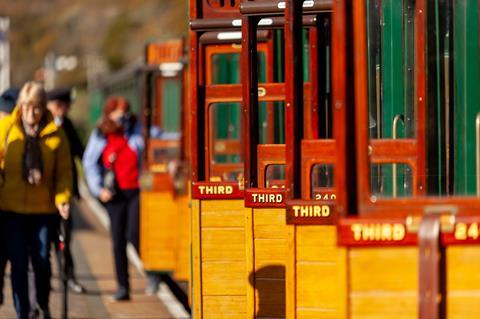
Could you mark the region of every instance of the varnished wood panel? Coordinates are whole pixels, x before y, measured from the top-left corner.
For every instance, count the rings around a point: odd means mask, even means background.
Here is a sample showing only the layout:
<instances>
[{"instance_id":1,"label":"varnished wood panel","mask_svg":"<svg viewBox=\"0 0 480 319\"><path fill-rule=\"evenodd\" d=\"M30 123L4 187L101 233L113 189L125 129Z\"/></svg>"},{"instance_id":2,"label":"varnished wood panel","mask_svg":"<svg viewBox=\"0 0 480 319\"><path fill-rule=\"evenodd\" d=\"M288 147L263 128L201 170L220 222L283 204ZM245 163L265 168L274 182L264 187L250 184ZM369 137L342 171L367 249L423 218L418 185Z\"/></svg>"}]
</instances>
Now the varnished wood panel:
<instances>
[{"instance_id":1,"label":"varnished wood panel","mask_svg":"<svg viewBox=\"0 0 480 319\"><path fill-rule=\"evenodd\" d=\"M202 240L202 261L238 261L245 262L245 239L244 228L203 228L201 232Z\"/></svg>"},{"instance_id":2,"label":"varnished wood panel","mask_svg":"<svg viewBox=\"0 0 480 319\"><path fill-rule=\"evenodd\" d=\"M248 283L248 279L246 275L245 262L204 262L202 266L202 285L204 295L230 296L239 295L245 295L246 286Z\"/></svg>"},{"instance_id":3,"label":"varnished wood panel","mask_svg":"<svg viewBox=\"0 0 480 319\"><path fill-rule=\"evenodd\" d=\"M480 302L480 291L470 291L468 292L456 292L452 293L448 296L447 307L447 319L476 319L480 318L480 309L478 306Z\"/></svg>"},{"instance_id":4,"label":"varnished wood panel","mask_svg":"<svg viewBox=\"0 0 480 319\"><path fill-rule=\"evenodd\" d=\"M480 246L475 246L449 246L447 249L447 285L449 291L467 291L471 290L476 291L480 290Z\"/></svg>"},{"instance_id":5,"label":"varnished wood panel","mask_svg":"<svg viewBox=\"0 0 480 319\"><path fill-rule=\"evenodd\" d=\"M250 281L255 287L254 303L255 305L254 314L255 318L285 318L285 266L287 258L287 226L285 222L285 209L273 208L261 208L257 209L253 209L253 222L254 250L253 254L255 271L254 276L254 283L250 277Z\"/></svg>"},{"instance_id":6,"label":"varnished wood panel","mask_svg":"<svg viewBox=\"0 0 480 319\"><path fill-rule=\"evenodd\" d=\"M243 200L201 200L200 204L199 221L199 229L196 235L200 237L201 267L201 284L202 314L201 318L244 318L247 311L247 291L249 284L247 266L246 217L252 211L243 207Z\"/></svg>"},{"instance_id":7,"label":"varnished wood panel","mask_svg":"<svg viewBox=\"0 0 480 319\"><path fill-rule=\"evenodd\" d=\"M418 285L418 249L414 247L400 248L362 248L349 250L350 280L351 292L364 291L378 291L378 290L390 292L397 291L417 291Z\"/></svg>"},{"instance_id":8,"label":"varnished wood panel","mask_svg":"<svg viewBox=\"0 0 480 319\"><path fill-rule=\"evenodd\" d=\"M297 236L296 245L296 258L301 261L322 262L329 262L337 260L343 249L337 247L336 236L336 226L307 226L305 227L296 227Z\"/></svg>"},{"instance_id":9,"label":"varnished wood panel","mask_svg":"<svg viewBox=\"0 0 480 319\"><path fill-rule=\"evenodd\" d=\"M480 303L480 271L480 246L449 246L447 249L447 311L449 319L469 319L480 318L480 309L478 306Z\"/></svg>"},{"instance_id":10,"label":"varnished wood panel","mask_svg":"<svg viewBox=\"0 0 480 319\"><path fill-rule=\"evenodd\" d=\"M200 201L198 200L192 199L191 204L191 211L192 233L191 232L192 240L192 277L191 281L192 291L193 296L192 297L193 303L192 314L194 318L201 318L203 313L202 308L202 287L201 264L201 254L200 221Z\"/></svg>"},{"instance_id":11,"label":"varnished wood panel","mask_svg":"<svg viewBox=\"0 0 480 319\"><path fill-rule=\"evenodd\" d=\"M272 239L276 238L281 239L286 239L286 232L285 209L254 209L254 228L255 238L258 239L265 238Z\"/></svg>"},{"instance_id":12,"label":"varnished wood panel","mask_svg":"<svg viewBox=\"0 0 480 319\"><path fill-rule=\"evenodd\" d=\"M377 293L367 296L352 296L352 299L350 307L351 315L350 319L414 319L418 317L417 313L418 309L416 292L414 291L407 293L396 293L390 294L384 291L378 291Z\"/></svg>"},{"instance_id":13,"label":"varnished wood panel","mask_svg":"<svg viewBox=\"0 0 480 319\"><path fill-rule=\"evenodd\" d=\"M337 304L337 295L335 291L338 286L337 266L338 268L337 262L324 262L320 263L314 262L306 262L308 263L297 262L297 306L300 308L313 308L313 307L335 311Z\"/></svg>"},{"instance_id":14,"label":"varnished wood panel","mask_svg":"<svg viewBox=\"0 0 480 319\"><path fill-rule=\"evenodd\" d=\"M416 318L418 309L418 249L413 247L389 248L384 247L380 248L367 248L349 249L350 306L351 318L371 319L384 318L399 319Z\"/></svg>"},{"instance_id":15,"label":"varnished wood panel","mask_svg":"<svg viewBox=\"0 0 480 319\"><path fill-rule=\"evenodd\" d=\"M188 281L190 276L190 264L191 238L190 234L191 230L190 219L190 196L181 196L176 199L178 215L177 232L177 238L176 265L174 275L177 280L184 281Z\"/></svg>"},{"instance_id":16,"label":"varnished wood panel","mask_svg":"<svg viewBox=\"0 0 480 319\"><path fill-rule=\"evenodd\" d=\"M276 264L280 264L285 265L286 251L286 239L255 239L255 264L263 262L268 262Z\"/></svg>"},{"instance_id":17,"label":"varnished wood panel","mask_svg":"<svg viewBox=\"0 0 480 319\"><path fill-rule=\"evenodd\" d=\"M334 319L343 318L339 312L326 309L316 309L318 308L310 309L306 308L302 308L297 310L296 319Z\"/></svg>"},{"instance_id":18,"label":"varnished wood panel","mask_svg":"<svg viewBox=\"0 0 480 319\"><path fill-rule=\"evenodd\" d=\"M176 241L177 209L172 194L168 192L150 192L142 191L140 197L141 197L140 214L140 253L142 261L146 270L163 271L174 271L176 262Z\"/></svg>"},{"instance_id":19,"label":"varnished wood panel","mask_svg":"<svg viewBox=\"0 0 480 319\"><path fill-rule=\"evenodd\" d=\"M204 296L203 299L204 314L204 318L212 319L235 318L243 319L246 317L245 308L244 306L246 302L245 296Z\"/></svg>"},{"instance_id":20,"label":"varnished wood panel","mask_svg":"<svg viewBox=\"0 0 480 319\"><path fill-rule=\"evenodd\" d=\"M243 209L239 210L233 210L229 211L221 210L212 210L211 206L206 208L207 209L202 209L202 227L244 227L244 213Z\"/></svg>"},{"instance_id":21,"label":"varnished wood panel","mask_svg":"<svg viewBox=\"0 0 480 319\"><path fill-rule=\"evenodd\" d=\"M347 319L347 254L345 248L337 246L336 235L336 230L334 226L292 226L289 241L293 240L294 247L289 248L289 254L294 254L294 259L290 258L287 264L287 299L289 303L289 318L326 318Z\"/></svg>"}]
</instances>

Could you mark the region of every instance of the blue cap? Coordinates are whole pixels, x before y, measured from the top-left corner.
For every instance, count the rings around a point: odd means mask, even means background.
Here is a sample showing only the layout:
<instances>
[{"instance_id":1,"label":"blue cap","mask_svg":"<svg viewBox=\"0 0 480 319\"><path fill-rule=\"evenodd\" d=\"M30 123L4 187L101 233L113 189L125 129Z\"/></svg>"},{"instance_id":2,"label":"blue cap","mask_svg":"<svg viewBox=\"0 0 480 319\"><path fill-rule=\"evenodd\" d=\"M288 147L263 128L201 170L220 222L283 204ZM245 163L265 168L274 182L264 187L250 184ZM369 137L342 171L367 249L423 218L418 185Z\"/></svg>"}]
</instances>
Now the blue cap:
<instances>
[{"instance_id":1,"label":"blue cap","mask_svg":"<svg viewBox=\"0 0 480 319\"><path fill-rule=\"evenodd\" d=\"M11 113L15 107L16 105L19 93L19 89L14 87L12 87L4 91L0 97L0 111L2 111L6 113Z\"/></svg>"}]
</instances>

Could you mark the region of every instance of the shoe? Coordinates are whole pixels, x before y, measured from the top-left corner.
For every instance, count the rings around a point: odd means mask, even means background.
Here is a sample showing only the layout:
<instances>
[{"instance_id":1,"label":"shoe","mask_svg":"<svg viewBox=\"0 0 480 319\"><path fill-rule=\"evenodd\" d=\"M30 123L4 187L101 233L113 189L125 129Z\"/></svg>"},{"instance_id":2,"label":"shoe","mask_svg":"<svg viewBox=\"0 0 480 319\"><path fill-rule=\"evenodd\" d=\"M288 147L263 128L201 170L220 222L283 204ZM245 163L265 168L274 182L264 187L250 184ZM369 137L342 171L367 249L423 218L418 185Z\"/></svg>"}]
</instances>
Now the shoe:
<instances>
[{"instance_id":1,"label":"shoe","mask_svg":"<svg viewBox=\"0 0 480 319\"><path fill-rule=\"evenodd\" d=\"M74 279L69 279L67 283L70 290L78 294L83 294L87 292L86 288L84 287Z\"/></svg>"},{"instance_id":2,"label":"shoe","mask_svg":"<svg viewBox=\"0 0 480 319\"><path fill-rule=\"evenodd\" d=\"M155 274L148 274L147 277L147 286L145 290L145 294L148 296L152 296L156 295L159 289L159 285L161 280L160 276Z\"/></svg>"},{"instance_id":3,"label":"shoe","mask_svg":"<svg viewBox=\"0 0 480 319\"><path fill-rule=\"evenodd\" d=\"M52 318L51 314L49 310L41 310L40 313L40 317L38 318L43 319L52 319Z\"/></svg>"},{"instance_id":4,"label":"shoe","mask_svg":"<svg viewBox=\"0 0 480 319\"><path fill-rule=\"evenodd\" d=\"M116 293L111 297L112 301L116 302L119 301L126 301L130 300L130 296L128 291L125 289L122 288L118 289Z\"/></svg>"},{"instance_id":5,"label":"shoe","mask_svg":"<svg viewBox=\"0 0 480 319\"><path fill-rule=\"evenodd\" d=\"M31 310L28 317L30 319L39 319L40 313L41 312L37 309L33 309L35 310Z\"/></svg>"}]
</instances>

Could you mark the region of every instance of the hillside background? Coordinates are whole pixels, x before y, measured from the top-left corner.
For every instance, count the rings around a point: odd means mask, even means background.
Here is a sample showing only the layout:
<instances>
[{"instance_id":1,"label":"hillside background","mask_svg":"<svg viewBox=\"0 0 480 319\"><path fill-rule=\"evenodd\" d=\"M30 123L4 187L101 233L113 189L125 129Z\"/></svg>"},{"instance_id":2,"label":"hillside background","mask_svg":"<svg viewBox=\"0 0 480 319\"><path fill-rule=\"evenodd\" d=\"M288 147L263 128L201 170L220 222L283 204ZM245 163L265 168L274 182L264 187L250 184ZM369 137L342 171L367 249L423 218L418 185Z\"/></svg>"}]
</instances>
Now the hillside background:
<instances>
[{"instance_id":1,"label":"hillside background","mask_svg":"<svg viewBox=\"0 0 480 319\"><path fill-rule=\"evenodd\" d=\"M0 16L10 16L11 84L19 87L27 80L42 78L42 69L48 54L57 56L64 55L77 57L79 62L76 70L56 72L55 86L69 85L75 87L78 94L71 115L85 137L88 132L85 132L88 110L87 78L91 81L92 77L97 78L115 71L142 57L145 43L149 41L158 41L187 35L188 25L187 0L0 0Z\"/></svg>"},{"instance_id":2,"label":"hillside background","mask_svg":"<svg viewBox=\"0 0 480 319\"><path fill-rule=\"evenodd\" d=\"M143 55L143 46L148 41L167 39L187 34L187 0L181 0L14 0L0 0L0 15L10 16L11 21L10 32L12 67L12 84L19 85L32 78L37 70L43 66L46 55L50 52L56 55L76 55L81 63L75 72L65 72L57 77L59 84L86 85L86 70L88 57L94 57L104 62L106 67L106 72L113 71Z\"/></svg>"}]
</instances>

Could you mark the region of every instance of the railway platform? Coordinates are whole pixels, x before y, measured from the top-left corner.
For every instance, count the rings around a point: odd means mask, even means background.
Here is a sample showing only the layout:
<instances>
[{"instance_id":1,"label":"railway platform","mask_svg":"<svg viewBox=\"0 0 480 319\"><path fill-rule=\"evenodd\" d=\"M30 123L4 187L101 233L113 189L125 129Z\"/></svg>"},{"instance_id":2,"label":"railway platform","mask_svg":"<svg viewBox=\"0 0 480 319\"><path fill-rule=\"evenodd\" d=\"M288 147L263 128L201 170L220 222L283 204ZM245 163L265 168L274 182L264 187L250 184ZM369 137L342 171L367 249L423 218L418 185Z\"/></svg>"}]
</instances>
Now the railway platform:
<instances>
[{"instance_id":1,"label":"railway platform","mask_svg":"<svg viewBox=\"0 0 480 319\"><path fill-rule=\"evenodd\" d=\"M113 262L111 254L111 242L108 233L91 212L85 202L81 201L74 220L75 230L72 246L75 262L77 278L89 291L85 294L79 294L69 293L69 319L152 319L175 318L157 296L145 296L144 291L146 280L132 264L130 271L132 289L130 302L114 302L109 299L116 289ZM51 258L53 271L52 282L52 290L50 305L53 318L61 318L62 301L62 288L55 257L52 250ZM5 303L0 308L0 319L6 319L15 318L15 314L12 299L9 274L9 268L5 280Z\"/></svg>"}]
</instances>

